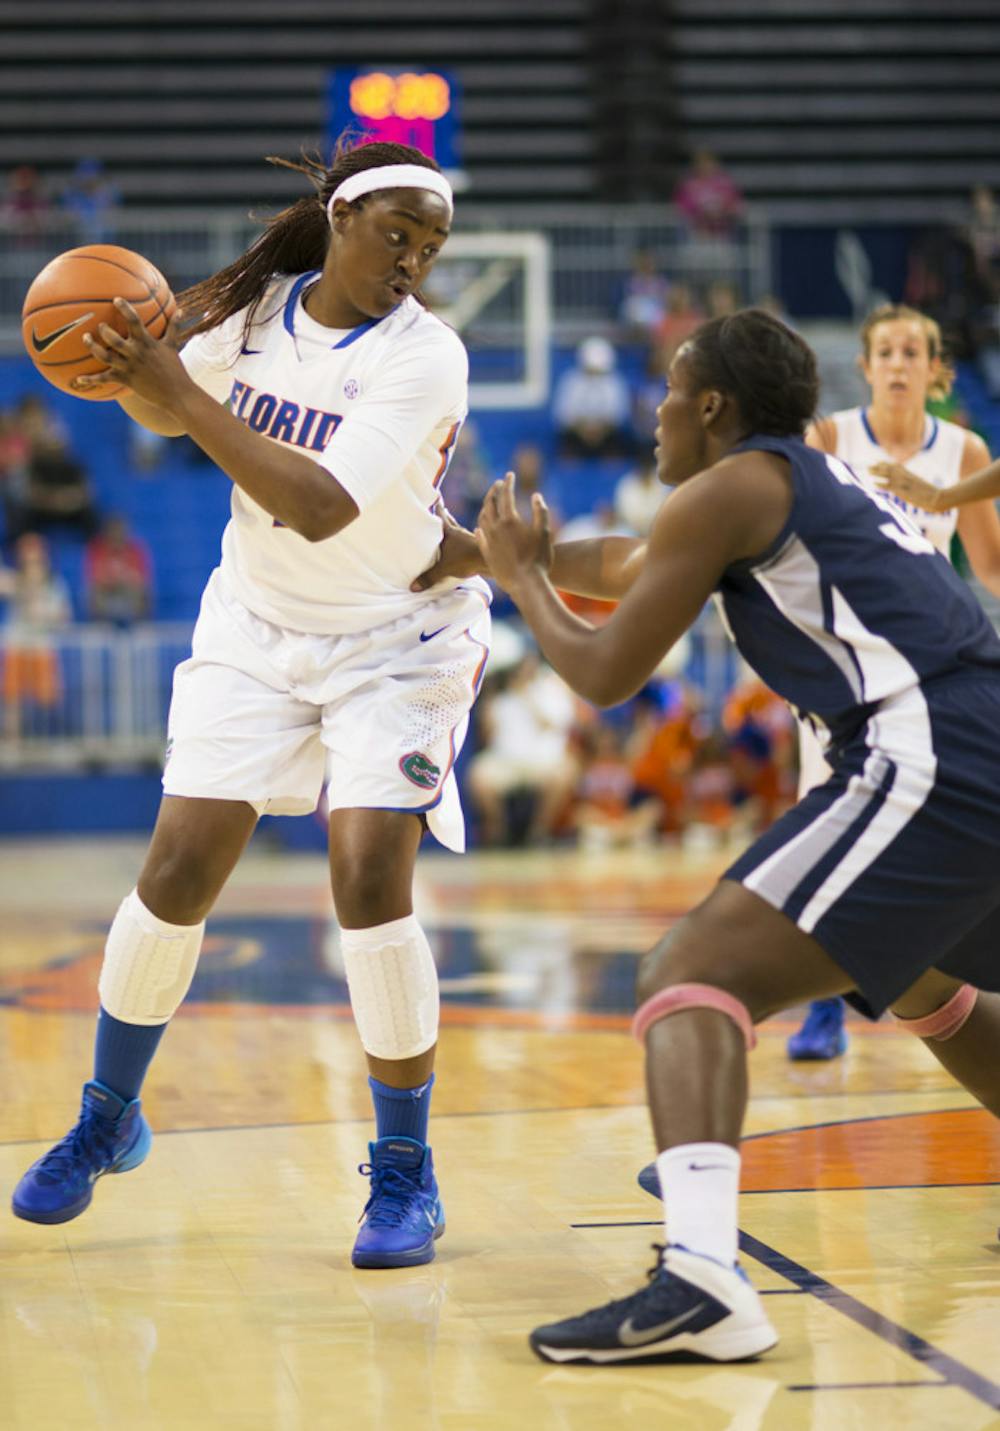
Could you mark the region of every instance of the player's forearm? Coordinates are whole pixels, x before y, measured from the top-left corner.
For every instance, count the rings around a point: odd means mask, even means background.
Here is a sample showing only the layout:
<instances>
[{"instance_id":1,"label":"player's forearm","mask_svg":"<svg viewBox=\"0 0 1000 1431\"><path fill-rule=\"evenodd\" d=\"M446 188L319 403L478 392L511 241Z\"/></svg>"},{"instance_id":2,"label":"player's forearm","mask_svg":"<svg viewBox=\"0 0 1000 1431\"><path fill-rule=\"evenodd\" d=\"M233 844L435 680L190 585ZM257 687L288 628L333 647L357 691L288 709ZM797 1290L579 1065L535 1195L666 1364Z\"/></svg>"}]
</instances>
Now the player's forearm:
<instances>
[{"instance_id":1,"label":"player's forearm","mask_svg":"<svg viewBox=\"0 0 1000 1431\"><path fill-rule=\"evenodd\" d=\"M615 600L624 595L639 574L645 557L645 541L626 537L606 537L559 544L554 547L550 574L552 585L560 590L595 599Z\"/></svg>"},{"instance_id":2,"label":"player's forearm","mask_svg":"<svg viewBox=\"0 0 1000 1431\"><path fill-rule=\"evenodd\" d=\"M599 707L612 705L629 695L630 691L619 691L607 664L602 658L602 632L571 612L561 600L550 579L541 568L535 568L509 592L533 632L545 659L576 693Z\"/></svg>"},{"instance_id":3,"label":"player's forearm","mask_svg":"<svg viewBox=\"0 0 1000 1431\"><path fill-rule=\"evenodd\" d=\"M117 400L121 408L135 421L145 428L161 436L174 437L183 435L184 429L178 420L163 409L141 398L127 389Z\"/></svg>"},{"instance_id":4,"label":"player's forearm","mask_svg":"<svg viewBox=\"0 0 1000 1431\"><path fill-rule=\"evenodd\" d=\"M288 450L252 431L193 382L179 397L173 411L190 437L229 477L246 494L279 521L312 542L335 535L359 514L357 506L331 474L311 459Z\"/></svg>"},{"instance_id":5,"label":"player's forearm","mask_svg":"<svg viewBox=\"0 0 1000 1431\"><path fill-rule=\"evenodd\" d=\"M1000 458L990 464L947 488L939 489L935 510L945 510L987 499L995 499L1000 497Z\"/></svg>"}]
</instances>

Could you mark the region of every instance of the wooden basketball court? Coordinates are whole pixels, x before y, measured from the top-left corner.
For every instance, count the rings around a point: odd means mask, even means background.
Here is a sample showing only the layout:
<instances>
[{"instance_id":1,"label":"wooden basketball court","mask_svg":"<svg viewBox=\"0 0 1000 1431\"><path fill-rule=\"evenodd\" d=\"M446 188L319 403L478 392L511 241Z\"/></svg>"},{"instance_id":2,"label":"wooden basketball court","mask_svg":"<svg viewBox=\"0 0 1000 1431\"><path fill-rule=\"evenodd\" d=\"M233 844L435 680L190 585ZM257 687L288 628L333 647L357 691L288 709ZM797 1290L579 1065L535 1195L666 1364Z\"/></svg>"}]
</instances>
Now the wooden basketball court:
<instances>
[{"instance_id":1,"label":"wooden basketball court","mask_svg":"<svg viewBox=\"0 0 1000 1431\"><path fill-rule=\"evenodd\" d=\"M323 857L274 854L260 844L247 856L213 917L192 995L164 1039L143 1099L155 1136L151 1157L137 1172L100 1182L90 1211L63 1227L33 1227L5 1212L0 1233L0 1426L21 1431L121 1428L125 1431L317 1431L338 1426L354 1431L598 1431L645 1424L703 1431L850 1427L981 1428L1000 1426L1000 1196L1000 1131L919 1045L888 1024L853 1023L849 1055L831 1065L789 1065L783 1053L792 1018L766 1026L754 1056L741 1214L743 1260L783 1338L777 1350L751 1366L550 1367L535 1360L525 1340L531 1327L634 1289L662 1236L658 1204L639 1189L634 1174L653 1154L644 1103L640 1051L627 1034L636 956L709 888L717 865L669 853L424 856L417 907L438 956L445 1003L431 1134L449 1223L434 1264L401 1272L353 1271L348 1257L367 1186L356 1171L372 1132L364 1063L348 1011ZM97 978L105 927L140 866L143 842L61 840L0 848L0 1037L7 1095L0 1109L0 1182L5 1200L22 1170L72 1124L91 1056Z\"/></svg>"}]
</instances>

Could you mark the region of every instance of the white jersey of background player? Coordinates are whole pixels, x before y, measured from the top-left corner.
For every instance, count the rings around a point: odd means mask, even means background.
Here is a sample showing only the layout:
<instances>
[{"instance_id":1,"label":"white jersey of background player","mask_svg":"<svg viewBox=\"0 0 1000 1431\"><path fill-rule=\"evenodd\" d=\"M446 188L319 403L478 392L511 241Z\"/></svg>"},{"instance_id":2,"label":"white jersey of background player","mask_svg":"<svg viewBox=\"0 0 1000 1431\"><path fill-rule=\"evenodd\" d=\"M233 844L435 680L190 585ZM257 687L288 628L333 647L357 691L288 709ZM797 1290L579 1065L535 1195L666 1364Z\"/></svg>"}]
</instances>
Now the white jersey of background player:
<instances>
[{"instance_id":1,"label":"white jersey of background player","mask_svg":"<svg viewBox=\"0 0 1000 1431\"><path fill-rule=\"evenodd\" d=\"M888 305L874 311L862 325L859 363L872 392L868 406L838 412L811 425L805 437L808 444L845 460L859 477L878 486L878 468L902 465L937 488L946 487L988 463L990 454L979 437L958 425L931 416L925 409L928 398L946 396L954 376L942 356L942 340L938 324L917 310L901 305ZM1000 594L1000 523L992 503L980 502L963 509L930 513L892 496L942 555L949 560L951 541L957 529L976 577L995 594ZM836 999L814 1003L804 1026L788 1040L791 1058L831 1058L846 1048L842 1003ZM799 723L799 800L831 775L821 743L810 728Z\"/></svg>"},{"instance_id":2,"label":"white jersey of background player","mask_svg":"<svg viewBox=\"0 0 1000 1431\"><path fill-rule=\"evenodd\" d=\"M437 974L426 938L412 911L412 876L424 823L451 848L461 849L465 835L453 769L486 660L489 595L482 581L452 582L412 592L410 583L433 562L443 531L438 489L466 407L467 363L461 341L413 297L450 233L452 191L433 161L404 145L372 144L337 152L331 165L294 165L319 191L278 214L246 255L179 298L198 321L182 357L149 337L130 309L127 339L102 326L92 349L110 371L81 389L114 380L129 389L121 403L136 419L168 436L187 432L234 482L221 563L206 587L189 659L175 672L163 803L137 888L124 900L109 934L102 971L95 1071L76 1130L20 1180L13 1210L30 1221L63 1222L86 1209L95 1177L139 1165L151 1141L137 1095L161 1034L188 989L201 945L205 919L261 814L313 811L326 778L332 885L353 1012L367 1056L378 1132L369 1146L371 1193L351 1258L358 1267L395 1267L429 1261L445 1224L426 1135L439 1016Z\"/></svg>"}]
</instances>

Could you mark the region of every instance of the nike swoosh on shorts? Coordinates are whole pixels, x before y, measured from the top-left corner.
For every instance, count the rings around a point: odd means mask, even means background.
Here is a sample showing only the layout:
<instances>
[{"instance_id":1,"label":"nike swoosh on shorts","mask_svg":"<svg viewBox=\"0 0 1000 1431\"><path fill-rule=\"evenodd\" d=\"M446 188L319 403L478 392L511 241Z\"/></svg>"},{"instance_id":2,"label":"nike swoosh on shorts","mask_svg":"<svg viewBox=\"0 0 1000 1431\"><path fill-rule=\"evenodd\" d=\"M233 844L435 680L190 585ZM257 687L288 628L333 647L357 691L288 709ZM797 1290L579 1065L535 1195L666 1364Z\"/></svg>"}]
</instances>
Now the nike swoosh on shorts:
<instances>
[{"instance_id":1,"label":"nike swoosh on shorts","mask_svg":"<svg viewBox=\"0 0 1000 1431\"><path fill-rule=\"evenodd\" d=\"M439 634L447 628L446 625L428 633L420 632L419 640L422 642L426 642Z\"/></svg>"}]
</instances>

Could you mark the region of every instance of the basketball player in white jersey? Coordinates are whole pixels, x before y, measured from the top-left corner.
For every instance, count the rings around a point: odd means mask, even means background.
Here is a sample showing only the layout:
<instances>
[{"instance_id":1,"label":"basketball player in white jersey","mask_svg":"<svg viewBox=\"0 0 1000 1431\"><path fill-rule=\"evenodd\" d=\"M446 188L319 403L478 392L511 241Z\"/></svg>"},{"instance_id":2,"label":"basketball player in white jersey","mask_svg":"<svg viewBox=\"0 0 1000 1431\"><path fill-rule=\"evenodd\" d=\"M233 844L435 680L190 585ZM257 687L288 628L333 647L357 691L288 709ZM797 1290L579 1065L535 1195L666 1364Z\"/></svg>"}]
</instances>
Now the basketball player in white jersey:
<instances>
[{"instance_id":1,"label":"basketball player in white jersey","mask_svg":"<svg viewBox=\"0 0 1000 1431\"><path fill-rule=\"evenodd\" d=\"M950 559L951 540L957 531L976 577L994 594L1000 595L1000 521L991 502L981 500L961 510L928 510L898 494L908 473L932 491L941 491L983 467L991 459L983 439L961 426L932 416L926 410L927 400L948 395L954 375L942 355L941 333L936 321L905 305L886 305L873 311L862 326L860 366L872 393L867 406L841 411L812 423L805 438L810 446L841 458L862 478L885 487L880 471L907 468L894 497L937 549ZM789 1039L788 1052L792 1059L830 1059L845 1051L844 1006L840 998L813 1002L803 1026ZM830 776L820 740L807 726L799 724L799 799Z\"/></svg>"},{"instance_id":2,"label":"basketball player in white jersey","mask_svg":"<svg viewBox=\"0 0 1000 1431\"><path fill-rule=\"evenodd\" d=\"M487 655L489 590L482 580L454 581L432 592L412 592L411 581L432 561L443 535L439 489L467 404L467 356L458 335L424 309L416 296L449 234L453 207L450 187L432 160L404 145L374 144L338 151L329 169L311 161L295 166L318 190L276 216L250 250L226 270L180 296L182 308L199 318L182 353L149 338L126 303L127 339L102 325L91 348L129 393L120 402L133 418L165 436L188 434L233 481L232 516L202 602L191 655L175 672L163 801L142 874L115 917L105 949L94 1073L75 1129L24 1175L13 1197L16 1215L41 1223L66 1222L86 1209L96 1177L138 1166L151 1144L138 1093L160 1037L192 981L207 916L263 813L311 813L327 781L332 885L353 1012L368 1060L377 1123L368 1165L370 1196L351 1259L360 1267L393 1267L428 1262L445 1224L426 1135L439 1012L437 975L428 942L413 914L411 888L415 857L425 825L449 848L462 849L465 831L453 771Z\"/></svg>"}]
</instances>

